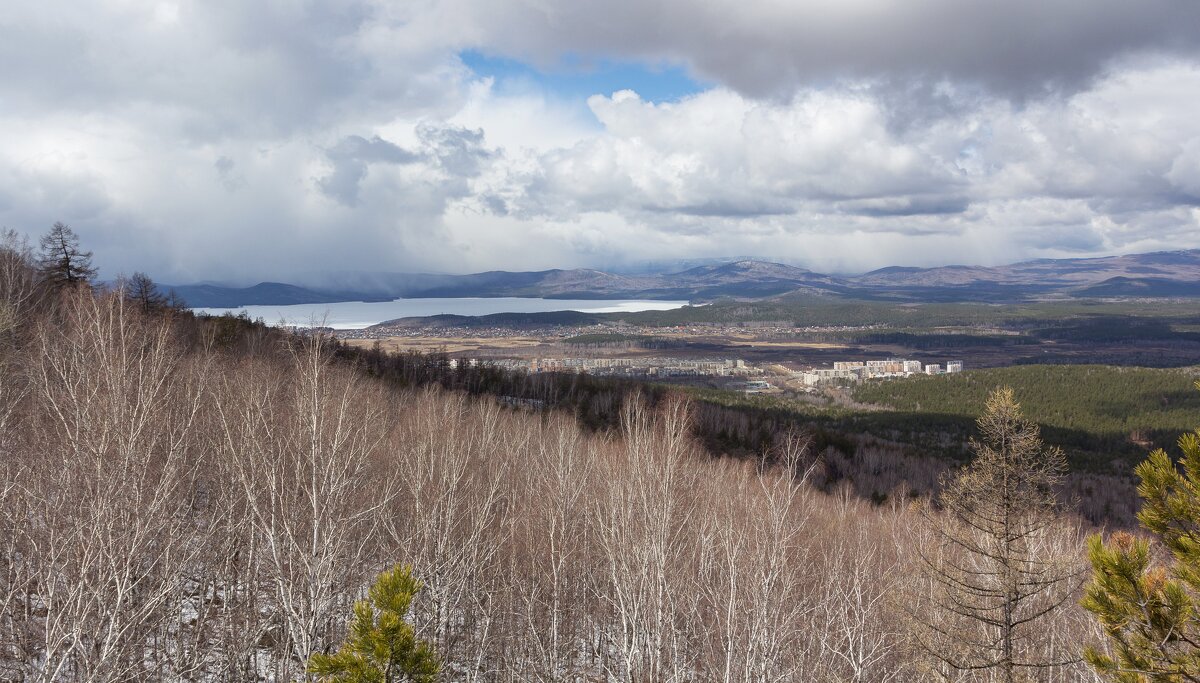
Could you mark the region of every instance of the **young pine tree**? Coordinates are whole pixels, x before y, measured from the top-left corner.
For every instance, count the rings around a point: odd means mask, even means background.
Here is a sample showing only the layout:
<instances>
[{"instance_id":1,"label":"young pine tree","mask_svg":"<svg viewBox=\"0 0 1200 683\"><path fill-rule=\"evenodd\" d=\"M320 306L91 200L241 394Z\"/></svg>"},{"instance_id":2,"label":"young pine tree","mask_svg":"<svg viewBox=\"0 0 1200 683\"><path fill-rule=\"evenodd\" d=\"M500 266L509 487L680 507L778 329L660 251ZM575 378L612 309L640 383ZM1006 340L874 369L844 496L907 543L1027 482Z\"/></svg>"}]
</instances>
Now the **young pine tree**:
<instances>
[{"instance_id":1,"label":"young pine tree","mask_svg":"<svg viewBox=\"0 0 1200 683\"><path fill-rule=\"evenodd\" d=\"M422 584L412 576L410 567L397 565L393 569L383 572L370 590L368 599L356 602L347 640L334 655L314 654L309 662L309 672L317 675L320 680L341 683L434 683L441 668L436 654L428 644L417 640L412 626L405 621L412 601Z\"/></svg>"},{"instance_id":2,"label":"young pine tree","mask_svg":"<svg viewBox=\"0 0 1200 683\"><path fill-rule=\"evenodd\" d=\"M1088 540L1088 550L1093 572L1082 606L1094 614L1108 637L1108 648L1087 647L1084 658L1105 678L1123 683L1171 683L1200 680L1200 429L1178 439L1183 454L1181 472L1162 449L1156 450L1135 471L1141 481L1138 490L1144 504L1138 516L1143 527L1157 535L1172 559L1170 568L1154 562L1149 542L1124 532L1114 534L1108 544L1097 534Z\"/></svg>"},{"instance_id":3,"label":"young pine tree","mask_svg":"<svg viewBox=\"0 0 1200 683\"><path fill-rule=\"evenodd\" d=\"M1073 558L1062 552L1060 532L1066 525L1056 493L1067 465L1061 449L1044 447L1036 424L1024 418L1010 388L993 391L977 424L982 438L971 443L976 459L944 482L940 511L926 510L927 529L935 544L920 548L930 605L916 614L920 644L936 664L935 669L947 678L971 674L978 678L1012 683L1066 662L1071 656L1044 646L1048 618L1067 602L1079 584Z\"/></svg>"}]
</instances>

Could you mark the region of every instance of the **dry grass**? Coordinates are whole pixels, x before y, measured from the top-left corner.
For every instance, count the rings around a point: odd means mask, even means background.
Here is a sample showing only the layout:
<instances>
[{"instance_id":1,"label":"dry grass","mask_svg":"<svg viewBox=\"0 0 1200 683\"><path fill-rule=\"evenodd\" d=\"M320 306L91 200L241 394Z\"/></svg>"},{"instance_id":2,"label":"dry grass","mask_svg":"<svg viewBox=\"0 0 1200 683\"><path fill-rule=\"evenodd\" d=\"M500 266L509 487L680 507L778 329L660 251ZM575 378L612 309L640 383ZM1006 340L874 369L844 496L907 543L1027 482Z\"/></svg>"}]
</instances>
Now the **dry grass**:
<instances>
[{"instance_id":1,"label":"dry grass","mask_svg":"<svg viewBox=\"0 0 1200 683\"><path fill-rule=\"evenodd\" d=\"M385 351L394 352L416 351L426 353L443 351L447 353L456 353L498 350L527 350L545 345L545 341L534 337L510 337L496 338L474 337L388 337L379 339L346 339L345 343L354 347L371 348L377 341Z\"/></svg>"},{"instance_id":2,"label":"dry grass","mask_svg":"<svg viewBox=\"0 0 1200 683\"><path fill-rule=\"evenodd\" d=\"M784 341L766 341L751 339L738 339L720 339L725 344L731 346L738 346L760 348L785 349L832 349L849 348L846 344L819 342Z\"/></svg>"}]
</instances>

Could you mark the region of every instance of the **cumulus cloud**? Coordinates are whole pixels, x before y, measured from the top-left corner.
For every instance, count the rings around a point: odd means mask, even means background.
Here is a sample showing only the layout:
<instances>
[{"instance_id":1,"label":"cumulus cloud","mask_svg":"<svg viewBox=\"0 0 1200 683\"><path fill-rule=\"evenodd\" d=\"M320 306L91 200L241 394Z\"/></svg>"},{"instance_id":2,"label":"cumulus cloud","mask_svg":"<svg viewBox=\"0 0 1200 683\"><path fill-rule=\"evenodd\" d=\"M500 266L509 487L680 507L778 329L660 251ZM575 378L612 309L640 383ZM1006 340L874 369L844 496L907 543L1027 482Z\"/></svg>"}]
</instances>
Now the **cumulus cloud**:
<instances>
[{"instance_id":1,"label":"cumulus cloud","mask_svg":"<svg viewBox=\"0 0 1200 683\"><path fill-rule=\"evenodd\" d=\"M818 2L622 0L607 3L453 0L431 2L245 3L222 0L104 0L83 4L51 0L7 8L0 34L0 224L34 233L61 219L77 227L107 275L142 269L166 281L300 279L317 270L475 270L617 265L633 261L736 255L765 256L823 269L860 270L897 263L994 262L1019 258L1200 246L1200 56L1200 4L1175 0L959 2L955 0ZM678 101L650 102L632 90L595 94L585 102L565 102L553 92L507 90L467 69L457 55L465 48L563 69L564 58L678 64L714 85Z\"/></svg>"},{"instance_id":2,"label":"cumulus cloud","mask_svg":"<svg viewBox=\"0 0 1200 683\"><path fill-rule=\"evenodd\" d=\"M590 100L605 129L604 134L541 156L539 176L526 183L525 212L560 217L581 211L618 210L631 216L653 212L648 221L670 230L672 214L727 217L792 216L800 229L821 230L840 225L839 215L878 219L858 225L882 231L927 232L929 228L917 220L896 221L891 218L960 214L966 219L984 220L987 214L970 213L971 206L1032 198L1080 200L1093 215L1131 221L1148 208L1173 206L1195 173L1194 140L1200 139L1200 121L1188 115L1188 104L1166 102L1164 94L1200 88L1200 69L1191 64L1170 63L1104 78L1088 91L1018 107L998 96L976 102L960 116L934 119L898 130L888 125L887 97L875 97L869 88L804 89L789 102L760 101L719 88L678 103L658 104L643 101L629 91Z\"/></svg>"}]
</instances>

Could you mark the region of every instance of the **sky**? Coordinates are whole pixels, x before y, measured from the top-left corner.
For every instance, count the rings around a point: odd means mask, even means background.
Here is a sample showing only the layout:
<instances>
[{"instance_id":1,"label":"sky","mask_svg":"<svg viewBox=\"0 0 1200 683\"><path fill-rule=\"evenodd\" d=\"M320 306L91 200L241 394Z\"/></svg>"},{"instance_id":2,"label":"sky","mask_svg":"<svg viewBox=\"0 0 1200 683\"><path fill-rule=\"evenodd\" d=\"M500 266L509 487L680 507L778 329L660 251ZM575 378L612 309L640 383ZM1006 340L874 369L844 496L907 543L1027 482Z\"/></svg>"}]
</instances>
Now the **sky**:
<instances>
[{"instance_id":1,"label":"sky","mask_svg":"<svg viewBox=\"0 0 1200 683\"><path fill-rule=\"evenodd\" d=\"M608 0L600 4L565 0L39 0L0 8L0 225L36 237L57 220L72 225L106 277L143 270L162 283L304 281L342 271L466 272L581 267L635 269L645 263L748 256L848 274L890 265L997 264L1030 258L1088 256L1200 247L1200 3L1193 0L839 0Z\"/></svg>"}]
</instances>

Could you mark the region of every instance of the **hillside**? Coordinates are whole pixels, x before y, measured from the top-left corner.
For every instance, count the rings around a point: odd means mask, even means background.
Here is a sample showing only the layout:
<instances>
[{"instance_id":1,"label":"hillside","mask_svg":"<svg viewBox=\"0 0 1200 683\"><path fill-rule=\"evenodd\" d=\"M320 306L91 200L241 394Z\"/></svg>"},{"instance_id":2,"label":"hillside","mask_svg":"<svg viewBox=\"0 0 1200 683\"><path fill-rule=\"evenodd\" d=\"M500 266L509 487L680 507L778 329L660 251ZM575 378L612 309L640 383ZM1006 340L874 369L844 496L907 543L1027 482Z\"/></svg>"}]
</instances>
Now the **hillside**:
<instances>
[{"instance_id":1,"label":"hillside","mask_svg":"<svg viewBox=\"0 0 1200 683\"><path fill-rule=\"evenodd\" d=\"M253 305L280 305L381 300L366 293L341 291L318 291L285 283L263 282L251 287L241 288L232 288L209 284L162 287L171 290L189 306L197 308L234 308Z\"/></svg>"},{"instance_id":2,"label":"hillside","mask_svg":"<svg viewBox=\"0 0 1200 683\"><path fill-rule=\"evenodd\" d=\"M818 489L818 464L802 439L785 438L759 459L714 458L691 434L689 405L673 396L592 404L617 420L612 429L595 434L567 411L534 412L536 403L409 387L364 360L345 364L327 339L291 336L235 317L195 318L184 313L142 314L116 293L96 296L82 289L47 310L27 309L15 343L0 345L0 446L0 606L0 679L35 680L50 666L93 680L302 680L311 655L332 650L346 633L352 605L381 569L407 563L423 586L408 612L415 633L433 647L447 670L478 681L585 679L595 671L628 670L639 680L666 680L670 670L690 672L686 680L717 682L728 672L804 670L816 680L881 679L918 680L927 655L913 645L911 609L937 615L926 599L901 606L889 596L919 585L920 559L911 549L926 543L934 528L909 505L880 506ZM1074 602L1045 621L1073 644L1084 636ZM837 633L847 623L871 636L875 653L869 664L846 664L860 641ZM1065 525L1052 531L1069 558L1081 553L1079 531ZM633 644L660 658L651 664L627 651L631 623L642 629ZM759 652L756 634L768 634L777 645ZM387 363L425 363L419 358L380 358ZM623 606L611 597L633 594L638 603Z\"/></svg>"},{"instance_id":3,"label":"hillside","mask_svg":"<svg viewBox=\"0 0 1200 683\"><path fill-rule=\"evenodd\" d=\"M292 334L235 316L198 316L166 306L141 306L129 291L80 288L27 296L38 281L24 276L16 293L0 290L7 321L0 342L0 589L0 679L38 680L48 666L91 680L302 680L312 654L331 651L345 635L353 602L381 569L407 563L424 586L408 613L415 633L433 646L448 671L479 681L585 679L597 671L628 670L633 680L725 680L728 672L803 670L813 680L926 680L928 653L915 646L914 614L941 619L918 549L935 543L947 517L934 506L920 507L971 435L975 393L1000 380L1041 397L1029 407L1066 410L1045 440L1077 449L1070 437L1151 425L1150 440L1196 417L1197 397L1185 395L1186 373L1114 373L1102 368L963 375L964 392L896 382L895 409L870 411L761 403L729 391L719 396L573 375L534 376L446 363L446 357L351 349L321 335ZM1103 462L1076 461L1063 493L1088 520L1130 520L1134 505L1127 479L1098 471ZM1031 639L1023 651L1050 657L1063 680L1081 680L1087 671L1071 654L1092 632L1076 600L1038 622L1057 639ZM1063 562L1081 563L1084 542L1073 517L1044 528ZM863 636L874 644L870 663L853 663ZM757 634L771 634L774 646L756 651ZM623 647L656 654L651 664ZM1087 397L1071 403L1071 386ZM954 563L970 559L951 548Z\"/></svg>"},{"instance_id":4,"label":"hillside","mask_svg":"<svg viewBox=\"0 0 1200 683\"><path fill-rule=\"evenodd\" d=\"M1071 259L1041 259L994 267L950 266L931 268L886 268L849 279L859 286L878 290L973 286L1024 287L1060 293L1068 293L1116 278L1149 279L1186 283L1200 282L1200 250L1170 251L1097 258Z\"/></svg>"}]
</instances>

